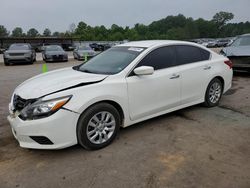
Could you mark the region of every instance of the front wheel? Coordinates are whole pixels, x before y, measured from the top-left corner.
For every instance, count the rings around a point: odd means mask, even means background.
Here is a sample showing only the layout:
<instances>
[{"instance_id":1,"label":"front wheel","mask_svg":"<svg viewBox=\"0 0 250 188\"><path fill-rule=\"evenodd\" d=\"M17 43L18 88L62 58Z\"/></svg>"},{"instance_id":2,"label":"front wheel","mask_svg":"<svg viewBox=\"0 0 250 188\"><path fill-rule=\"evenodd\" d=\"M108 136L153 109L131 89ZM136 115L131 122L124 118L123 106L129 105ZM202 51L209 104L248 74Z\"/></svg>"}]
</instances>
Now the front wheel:
<instances>
[{"instance_id":1,"label":"front wheel","mask_svg":"<svg viewBox=\"0 0 250 188\"><path fill-rule=\"evenodd\" d=\"M91 107L85 112L80 116L77 127L77 133L78 143L82 146L87 149L94 150L100 149L108 145L113 141L116 136L120 126L120 122L121 122L119 113L115 107L107 103L100 103Z\"/></svg>"},{"instance_id":2,"label":"front wheel","mask_svg":"<svg viewBox=\"0 0 250 188\"><path fill-rule=\"evenodd\" d=\"M205 98L205 103L204 101L205 106L209 107L213 107L218 105L221 98L223 92L223 88L222 83L218 78L214 78L209 84L206 91Z\"/></svg>"},{"instance_id":3,"label":"front wheel","mask_svg":"<svg viewBox=\"0 0 250 188\"><path fill-rule=\"evenodd\" d=\"M4 60L4 65L7 66L11 65L10 64L9 62L5 61Z\"/></svg>"}]
</instances>

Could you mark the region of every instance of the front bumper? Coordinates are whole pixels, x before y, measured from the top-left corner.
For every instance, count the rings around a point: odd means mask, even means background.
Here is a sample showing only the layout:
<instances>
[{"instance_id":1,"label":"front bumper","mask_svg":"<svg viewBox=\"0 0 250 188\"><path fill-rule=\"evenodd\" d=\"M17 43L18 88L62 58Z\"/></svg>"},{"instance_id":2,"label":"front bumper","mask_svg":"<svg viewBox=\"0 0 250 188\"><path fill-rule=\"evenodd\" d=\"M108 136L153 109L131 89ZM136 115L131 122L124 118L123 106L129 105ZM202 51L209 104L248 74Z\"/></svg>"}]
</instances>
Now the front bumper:
<instances>
[{"instance_id":1,"label":"front bumper","mask_svg":"<svg viewBox=\"0 0 250 188\"><path fill-rule=\"evenodd\" d=\"M78 53L77 58L78 56L78 60L85 60L85 55L79 55ZM86 55L87 59L90 59L95 56L93 55Z\"/></svg>"},{"instance_id":2,"label":"front bumper","mask_svg":"<svg viewBox=\"0 0 250 188\"><path fill-rule=\"evenodd\" d=\"M18 141L20 146L25 148L40 149L60 149L68 147L77 144L76 127L79 116L79 114L62 109L57 112L49 117L35 120L28 120L24 121L18 117L13 117L12 115L8 116L8 120L11 126L12 131L14 136ZM41 137L48 138L53 144L43 144L39 143L33 139L31 139L35 137L39 138Z\"/></svg>"},{"instance_id":3,"label":"front bumper","mask_svg":"<svg viewBox=\"0 0 250 188\"><path fill-rule=\"evenodd\" d=\"M68 61L68 57L63 55L53 55L51 56L46 56L45 60L48 62L57 62L64 61Z\"/></svg>"},{"instance_id":4,"label":"front bumper","mask_svg":"<svg viewBox=\"0 0 250 188\"><path fill-rule=\"evenodd\" d=\"M32 61L32 57L22 56L7 56L9 57L4 57L4 61L8 63L18 63L27 62L31 62Z\"/></svg>"}]
</instances>

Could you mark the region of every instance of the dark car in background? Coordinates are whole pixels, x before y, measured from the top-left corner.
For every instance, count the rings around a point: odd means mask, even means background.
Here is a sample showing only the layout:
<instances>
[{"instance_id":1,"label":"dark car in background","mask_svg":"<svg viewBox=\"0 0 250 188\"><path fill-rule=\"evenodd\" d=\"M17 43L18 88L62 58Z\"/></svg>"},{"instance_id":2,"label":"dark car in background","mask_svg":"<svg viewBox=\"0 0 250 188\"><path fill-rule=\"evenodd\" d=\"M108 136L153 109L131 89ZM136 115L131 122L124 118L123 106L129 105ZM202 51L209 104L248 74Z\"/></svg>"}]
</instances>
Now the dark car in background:
<instances>
[{"instance_id":1,"label":"dark car in background","mask_svg":"<svg viewBox=\"0 0 250 188\"><path fill-rule=\"evenodd\" d=\"M218 40L211 40L213 41L209 41L206 46L206 47L210 48L214 48L218 47Z\"/></svg>"},{"instance_id":2,"label":"dark car in background","mask_svg":"<svg viewBox=\"0 0 250 188\"><path fill-rule=\"evenodd\" d=\"M85 59L85 55L88 59L96 55L96 53L91 47L87 46L78 46L73 52L74 59L80 60L84 60Z\"/></svg>"},{"instance_id":3,"label":"dark car in background","mask_svg":"<svg viewBox=\"0 0 250 188\"><path fill-rule=\"evenodd\" d=\"M250 34L243 34L245 35L238 36L234 42L229 46L222 49L220 53L221 54L228 57L232 62L233 64L233 69L236 70L242 70L250 72Z\"/></svg>"},{"instance_id":4,"label":"dark car in background","mask_svg":"<svg viewBox=\"0 0 250 188\"><path fill-rule=\"evenodd\" d=\"M110 46L112 45L106 44L102 44L92 43L88 45L94 50L97 51L104 51L112 47Z\"/></svg>"},{"instance_id":5,"label":"dark car in background","mask_svg":"<svg viewBox=\"0 0 250 188\"><path fill-rule=\"evenodd\" d=\"M99 44L95 43L92 43L88 45L95 51L103 51L101 46Z\"/></svg>"},{"instance_id":6,"label":"dark car in background","mask_svg":"<svg viewBox=\"0 0 250 188\"><path fill-rule=\"evenodd\" d=\"M46 62L67 62L68 60L68 56L67 52L65 52L61 46L57 45L48 45L50 46L45 46L42 53L43 60Z\"/></svg>"},{"instance_id":7,"label":"dark car in background","mask_svg":"<svg viewBox=\"0 0 250 188\"><path fill-rule=\"evenodd\" d=\"M11 64L23 63L34 64L32 63L36 61L36 54L34 50L35 49L32 49L31 45L27 43L18 43L14 44L11 44L8 49L4 52L3 56L4 60L4 64L7 66Z\"/></svg>"}]
</instances>

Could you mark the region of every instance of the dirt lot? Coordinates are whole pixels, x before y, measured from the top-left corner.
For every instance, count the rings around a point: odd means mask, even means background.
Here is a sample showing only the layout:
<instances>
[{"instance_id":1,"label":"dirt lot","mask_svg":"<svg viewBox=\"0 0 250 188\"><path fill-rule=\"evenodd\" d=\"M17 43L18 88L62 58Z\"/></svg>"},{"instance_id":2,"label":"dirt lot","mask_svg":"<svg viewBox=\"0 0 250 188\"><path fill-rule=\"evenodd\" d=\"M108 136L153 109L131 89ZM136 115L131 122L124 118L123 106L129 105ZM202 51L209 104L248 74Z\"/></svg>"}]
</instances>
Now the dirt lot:
<instances>
[{"instance_id":1,"label":"dirt lot","mask_svg":"<svg viewBox=\"0 0 250 188\"><path fill-rule=\"evenodd\" d=\"M20 148L11 133L6 117L8 113L8 105L11 94L16 86L26 79L41 72L43 66L38 63L34 65L13 66L7 67L0 65L0 182L0 188L13 187L31 188L44 187L48 188L63 187L159 187L178 187L183 188L187 187L236 188L250 188L250 74L238 74L234 76L233 87L223 98L219 107L211 108L206 108L199 105L156 118L121 130L118 138L108 147L98 151L87 151L76 145L67 149L55 151L30 150ZM78 63L70 62L66 63L49 64L49 70L70 66Z\"/></svg>"}]
</instances>

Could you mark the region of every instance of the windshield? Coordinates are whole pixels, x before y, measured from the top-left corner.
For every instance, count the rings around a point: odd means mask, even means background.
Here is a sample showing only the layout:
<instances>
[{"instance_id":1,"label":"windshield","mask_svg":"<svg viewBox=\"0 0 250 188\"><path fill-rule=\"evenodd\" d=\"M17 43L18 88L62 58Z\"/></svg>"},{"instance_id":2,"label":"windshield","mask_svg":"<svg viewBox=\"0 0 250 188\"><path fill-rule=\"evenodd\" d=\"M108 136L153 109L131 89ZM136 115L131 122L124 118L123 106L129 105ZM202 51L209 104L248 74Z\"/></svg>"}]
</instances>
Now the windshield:
<instances>
[{"instance_id":1,"label":"windshield","mask_svg":"<svg viewBox=\"0 0 250 188\"><path fill-rule=\"evenodd\" d=\"M82 51L80 50L91 50L93 49L87 46L79 46L78 49L78 50Z\"/></svg>"},{"instance_id":2,"label":"windshield","mask_svg":"<svg viewBox=\"0 0 250 188\"><path fill-rule=\"evenodd\" d=\"M28 45L26 44L12 44L9 48L9 50L29 50L30 49Z\"/></svg>"},{"instance_id":3,"label":"windshield","mask_svg":"<svg viewBox=\"0 0 250 188\"><path fill-rule=\"evenodd\" d=\"M243 36L238 38L230 45L232 46L236 46L234 47L241 46L250 46L250 36Z\"/></svg>"},{"instance_id":4,"label":"windshield","mask_svg":"<svg viewBox=\"0 0 250 188\"><path fill-rule=\"evenodd\" d=\"M46 49L46 51L63 51L62 47L58 46L47 46Z\"/></svg>"},{"instance_id":5,"label":"windshield","mask_svg":"<svg viewBox=\"0 0 250 188\"><path fill-rule=\"evenodd\" d=\"M125 47L114 47L98 55L91 59L87 62L79 67L78 70L84 72L99 74L107 74L109 75L118 73L121 71L133 61L144 49L145 48Z\"/></svg>"}]
</instances>

